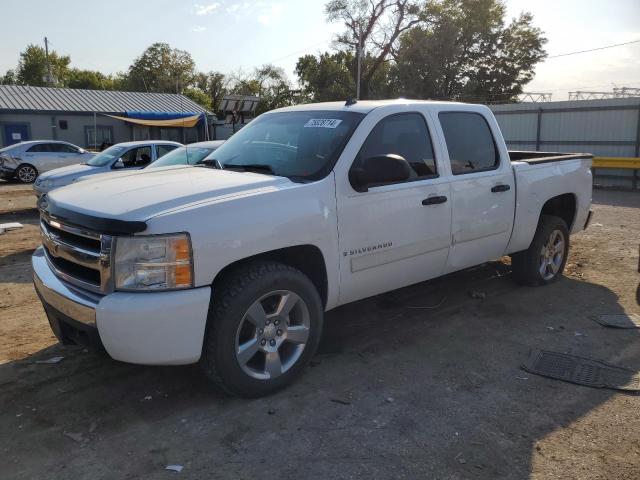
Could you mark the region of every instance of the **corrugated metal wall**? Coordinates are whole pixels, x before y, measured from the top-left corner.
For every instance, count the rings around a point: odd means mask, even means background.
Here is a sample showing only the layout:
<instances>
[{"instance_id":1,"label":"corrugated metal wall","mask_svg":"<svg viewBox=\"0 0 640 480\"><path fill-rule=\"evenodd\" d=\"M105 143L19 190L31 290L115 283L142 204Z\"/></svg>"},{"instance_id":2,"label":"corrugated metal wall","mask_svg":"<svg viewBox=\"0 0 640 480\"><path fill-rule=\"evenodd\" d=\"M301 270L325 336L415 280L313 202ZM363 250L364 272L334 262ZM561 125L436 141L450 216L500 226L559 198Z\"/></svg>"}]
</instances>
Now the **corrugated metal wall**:
<instances>
[{"instance_id":1,"label":"corrugated metal wall","mask_svg":"<svg viewBox=\"0 0 640 480\"><path fill-rule=\"evenodd\" d=\"M596 100L494 105L490 106L495 115L504 135L508 148L514 150L529 150L591 153L595 156L614 157L640 157L640 98ZM640 188L637 171L629 170L598 169L595 173L595 183L604 186L613 186L629 188Z\"/></svg>"}]
</instances>

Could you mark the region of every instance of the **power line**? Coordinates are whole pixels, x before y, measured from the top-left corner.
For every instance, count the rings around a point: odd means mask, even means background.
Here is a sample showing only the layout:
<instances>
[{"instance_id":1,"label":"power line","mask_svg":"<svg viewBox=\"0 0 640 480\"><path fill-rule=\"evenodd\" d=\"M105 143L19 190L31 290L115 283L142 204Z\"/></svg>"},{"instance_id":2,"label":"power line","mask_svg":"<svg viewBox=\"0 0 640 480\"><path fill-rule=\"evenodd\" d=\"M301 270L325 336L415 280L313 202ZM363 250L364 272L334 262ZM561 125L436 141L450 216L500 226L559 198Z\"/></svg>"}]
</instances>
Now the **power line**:
<instances>
[{"instance_id":1,"label":"power line","mask_svg":"<svg viewBox=\"0 0 640 480\"><path fill-rule=\"evenodd\" d=\"M586 50L571 52L550 56L545 59L557 58L562 57L585 53L602 50L631 44L640 43L640 39L628 42L610 45L605 46Z\"/></svg>"}]
</instances>

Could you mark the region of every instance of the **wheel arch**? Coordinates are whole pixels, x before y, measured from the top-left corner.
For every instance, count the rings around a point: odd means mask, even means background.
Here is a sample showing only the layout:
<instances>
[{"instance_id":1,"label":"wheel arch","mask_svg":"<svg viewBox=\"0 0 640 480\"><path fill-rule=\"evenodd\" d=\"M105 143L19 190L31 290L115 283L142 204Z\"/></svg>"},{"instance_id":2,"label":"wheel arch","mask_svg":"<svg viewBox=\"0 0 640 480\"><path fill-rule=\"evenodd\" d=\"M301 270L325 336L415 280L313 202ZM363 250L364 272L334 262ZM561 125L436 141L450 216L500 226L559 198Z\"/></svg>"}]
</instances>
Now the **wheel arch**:
<instances>
[{"instance_id":1,"label":"wheel arch","mask_svg":"<svg viewBox=\"0 0 640 480\"><path fill-rule=\"evenodd\" d=\"M14 178L17 178L17 174L19 169L25 166L27 166L31 167L35 170L36 174L36 176L34 180L35 181L40 174L40 172L37 167L33 164L28 162L20 162L18 166L13 172Z\"/></svg>"},{"instance_id":2,"label":"wheel arch","mask_svg":"<svg viewBox=\"0 0 640 480\"><path fill-rule=\"evenodd\" d=\"M539 217L539 222L543 215L552 215L561 218L565 221L569 232L571 232L577 211L577 201L575 193L566 193L564 194L558 195L547 200L542 207Z\"/></svg>"},{"instance_id":3,"label":"wheel arch","mask_svg":"<svg viewBox=\"0 0 640 480\"><path fill-rule=\"evenodd\" d=\"M323 307L326 307L328 298L328 277L325 259L321 251L317 246L309 244L303 244L264 252L235 261L226 266L218 272L212 282L212 291L216 292L216 285L220 285L228 274L237 268L256 261L276 261L290 266L299 270L308 277L317 289L322 301Z\"/></svg>"}]
</instances>

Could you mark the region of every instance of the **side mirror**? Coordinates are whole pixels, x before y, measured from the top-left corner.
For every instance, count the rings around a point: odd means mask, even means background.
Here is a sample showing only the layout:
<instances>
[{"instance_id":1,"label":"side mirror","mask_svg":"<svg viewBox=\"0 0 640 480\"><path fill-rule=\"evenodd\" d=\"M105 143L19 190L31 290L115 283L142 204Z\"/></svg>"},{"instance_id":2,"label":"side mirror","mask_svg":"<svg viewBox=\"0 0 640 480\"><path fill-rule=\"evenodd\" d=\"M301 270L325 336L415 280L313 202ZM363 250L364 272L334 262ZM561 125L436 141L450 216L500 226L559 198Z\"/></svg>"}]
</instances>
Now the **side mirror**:
<instances>
[{"instance_id":1,"label":"side mirror","mask_svg":"<svg viewBox=\"0 0 640 480\"><path fill-rule=\"evenodd\" d=\"M349 175L349 179L352 186L357 192L366 192L369 187L406 181L411 177L411 168L406 160L402 156L394 154L385 154L364 159L360 168L350 170Z\"/></svg>"},{"instance_id":2,"label":"side mirror","mask_svg":"<svg viewBox=\"0 0 640 480\"><path fill-rule=\"evenodd\" d=\"M125 167L124 163L121 157L114 162L114 163L112 167L114 169L121 169Z\"/></svg>"},{"instance_id":3,"label":"side mirror","mask_svg":"<svg viewBox=\"0 0 640 480\"><path fill-rule=\"evenodd\" d=\"M87 151L82 148L78 148L77 152L78 154L82 154L87 153L85 152Z\"/></svg>"}]
</instances>

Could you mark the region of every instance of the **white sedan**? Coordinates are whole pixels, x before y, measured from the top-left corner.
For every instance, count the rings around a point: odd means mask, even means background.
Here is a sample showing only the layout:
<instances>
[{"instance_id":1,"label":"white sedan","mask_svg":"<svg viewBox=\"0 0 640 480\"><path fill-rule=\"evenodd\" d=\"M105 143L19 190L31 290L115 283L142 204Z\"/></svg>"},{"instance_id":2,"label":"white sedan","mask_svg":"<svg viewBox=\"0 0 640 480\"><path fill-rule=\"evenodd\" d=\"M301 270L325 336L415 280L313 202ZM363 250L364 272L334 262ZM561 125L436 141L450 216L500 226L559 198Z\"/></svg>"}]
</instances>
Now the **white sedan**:
<instances>
[{"instance_id":1,"label":"white sedan","mask_svg":"<svg viewBox=\"0 0 640 480\"><path fill-rule=\"evenodd\" d=\"M93 154L73 144L62 141L46 140L44 141L29 141L16 144L0 149L0 178L9 179L16 179L22 183L33 183L41 173L54 169L75 164L83 163L92 158Z\"/></svg>"}]
</instances>

